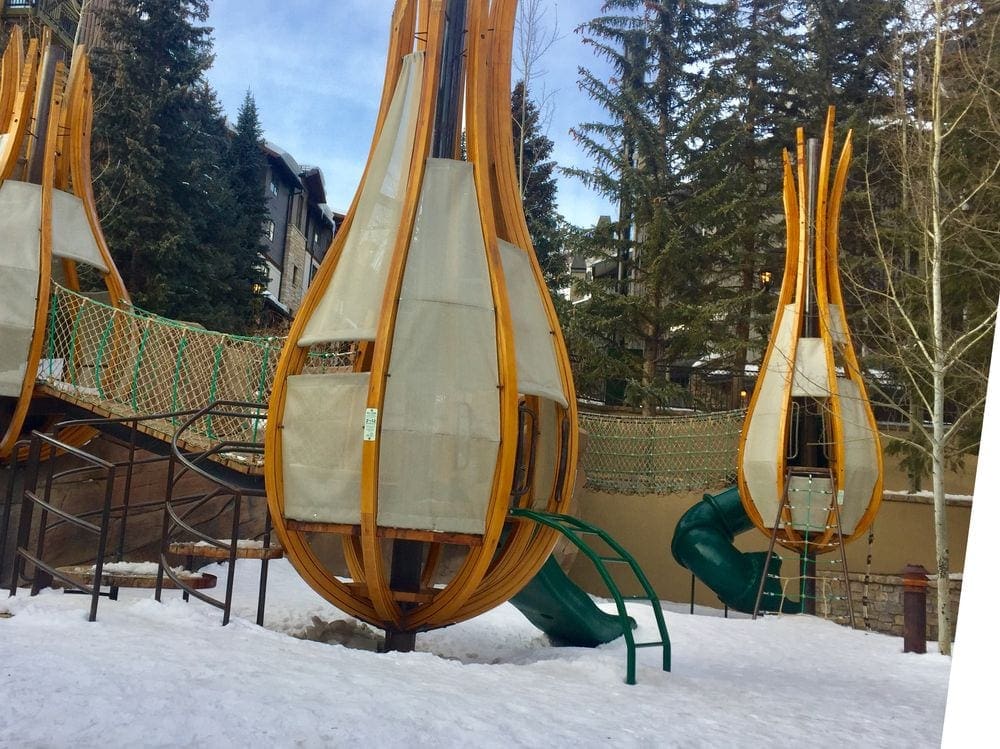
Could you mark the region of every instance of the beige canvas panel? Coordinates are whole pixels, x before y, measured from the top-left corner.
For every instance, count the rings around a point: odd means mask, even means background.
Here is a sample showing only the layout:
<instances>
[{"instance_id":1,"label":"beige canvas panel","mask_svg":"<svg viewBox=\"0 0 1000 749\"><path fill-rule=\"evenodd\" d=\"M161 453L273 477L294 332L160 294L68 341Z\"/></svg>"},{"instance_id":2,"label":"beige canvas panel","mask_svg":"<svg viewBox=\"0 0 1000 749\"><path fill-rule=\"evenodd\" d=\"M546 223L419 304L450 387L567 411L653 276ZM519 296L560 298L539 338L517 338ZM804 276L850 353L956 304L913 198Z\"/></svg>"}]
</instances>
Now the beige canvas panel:
<instances>
[{"instance_id":1,"label":"beige canvas panel","mask_svg":"<svg viewBox=\"0 0 1000 749\"><path fill-rule=\"evenodd\" d=\"M297 375L288 378L283 427L281 432L285 506L284 513L286 518L304 521L351 524L360 524L360 498L361 456L364 432L364 420L370 373L349 373L320 375Z\"/></svg>"},{"instance_id":2,"label":"beige canvas panel","mask_svg":"<svg viewBox=\"0 0 1000 749\"><path fill-rule=\"evenodd\" d=\"M518 385L518 392L525 395L537 395L557 402L568 408L568 402L563 389L558 366L554 332L550 326L540 294L549 292L539 289L527 253L511 243L499 239L499 247L509 296L514 329Z\"/></svg>"},{"instance_id":3,"label":"beige canvas panel","mask_svg":"<svg viewBox=\"0 0 1000 749\"><path fill-rule=\"evenodd\" d=\"M483 237L471 166L465 162L431 159L428 164L402 285L382 418L377 523L386 526L459 533L482 533L485 528L485 514L491 497L500 433L496 323Z\"/></svg>"},{"instance_id":4,"label":"beige canvas panel","mask_svg":"<svg viewBox=\"0 0 1000 749\"><path fill-rule=\"evenodd\" d=\"M792 387L792 397L830 397L830 391L825 342L820 338L800 338L797 346L795 360L795 369Z\"/></svg>"},{"instance_id":5,"label":"beige canvas panel","mask_svg":"<svg viewBox=\"0 0 1000 749\"><path fill-rule=\"evenodd\" d=\"M753 503L760 515L765 527L772 527L778 510L778 457L785 448L780 442L782 435L782 422L785 416L785 388L791 373L790 354L794 321L794 307L788 304L784 311L766 369L758 380L755 407L748 424L743 455L743 475Z\"/></svg>"},{"instance_id":6,"label":"beige canvas panel","mask_svg":"<svg viewBox=\"0 0 1000 749\"><path fill-rule=\"evenodd\" d=\"M499 438L499 412L497 357L493 310L419 300L402 299L399 306L382 421L382 429L489 438Z\"/></svg>"},{"instance_id":7,"label":"beige canvas panel","mask_svg":"<svg viewBox=\"0 0 1000 749\"><path fill-rule=\"evenodd\" d=\"M844 445L844 505L840 508L842 529L845 536L852 533L869 506L878 477L878 448L877 435L872 431L868 417L867 405L863 399L858 384L847 378L838 378L838 389L840 396Z\"/></svg>"},{"instance_id":8,"label":"beige canvas panel","mask_svg":"<svg viewBox=\"0 0 1000 749\"><path fill-rule=\"evenodd\" d=\"M41 204L40 188L36 185L8 180L0 187L0 396L19 397L26 372L27 360L34 328L38 300Z\"/></svg>"},{"instance_id":9,"label":"beige canvas panel","mask_svg":"<svg viewBox=\"0 0 1000 749\"><path fill-rule=\"evenodd\" d=\"M485 249L472 164L458 160L432 158L427 160L424 182L401 294L402 298L435 301L493 309L489 272L486 266ZM445 216L451 220L439 220Z\"/></svg>"},{"instance_id":10,"label":"beige canvas panel","mask_svg":"<svg viewBox=\"0 0 1000 749\"><path fill-rule=\"evenodd\" d=\"M847 337L845 331L845 326L842 308L838 305L831 304L829 307L830 333L833 341L838 344L843 344L847 342Z\"/></svg>"},{"instance_id":11,"label":"beige canvas panel","mask_svg":"<svg viewBox=\"0 0 1000 749\"><path fill-rule=\"evenodd\" d=\"M458 435L382 430L381 442L378 522L380 526L454 533L483 534L485 527L485 518L497 457L499 440Z\"/></svg>"},{"instance_id":12,"label":"beige canvas panel","mask_svg":"<svg viewBox=\"0 0 1000 749\"><path fill-rule=\"evenodd\" d=\"M52 251L54 256L87 264L105 273L110 271L101 254L89 222L82 200L74 195L60 190L53 190L53 240Z\"/></svg>"},{"instance_id":13,"label":"beige canvas panel","mask_svg":"<svg viewBox=\"0 0 1000 749\"><path fill-rule=\"evenodd\" d=\"M327 290L306 325L298 344L303 347L323 342L351 340L374 340L393 248L397 239L408 178L422 82L424 53L418 52L405 56L397 85L383 128L373 152L372 160L340 259Z\"/></svg>"}]
</instances>

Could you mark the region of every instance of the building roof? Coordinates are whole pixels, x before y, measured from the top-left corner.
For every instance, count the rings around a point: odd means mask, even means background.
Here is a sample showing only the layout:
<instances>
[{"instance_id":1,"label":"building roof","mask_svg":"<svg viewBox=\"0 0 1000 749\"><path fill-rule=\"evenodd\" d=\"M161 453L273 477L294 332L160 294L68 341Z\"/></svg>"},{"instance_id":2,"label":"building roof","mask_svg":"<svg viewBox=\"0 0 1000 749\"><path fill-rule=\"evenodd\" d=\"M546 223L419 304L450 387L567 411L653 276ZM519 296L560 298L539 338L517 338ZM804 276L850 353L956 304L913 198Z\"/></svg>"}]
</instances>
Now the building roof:
<instances>
[{"instance_id":1,"label":"building roof","mask_svg":"<svg viewBox=\"0 0 1000 749\"><path fill-rule=\"evenodd\" d=\"M277 161L284 166L292 180L298 186L303 186L300 177L302 168L289 153L271 141L265 140L264 145L265 152L268 156Z\"/></svg>"},{"instance_id":2,"label":"building roof","mask_svg":"<svg viewBox=\"0 0 1000 749\"><path fill-rule=\"evenodd\" d=\"M312 203L317 204L324 218L331 226L335 227L345 218L345 213L329 206L326 202L325 179L320 167L311 165L300 164L285 150L271 141L264 140L264 149L267 156L281 164L295 185L306 190Z\"/></svg>"}]
</instances>

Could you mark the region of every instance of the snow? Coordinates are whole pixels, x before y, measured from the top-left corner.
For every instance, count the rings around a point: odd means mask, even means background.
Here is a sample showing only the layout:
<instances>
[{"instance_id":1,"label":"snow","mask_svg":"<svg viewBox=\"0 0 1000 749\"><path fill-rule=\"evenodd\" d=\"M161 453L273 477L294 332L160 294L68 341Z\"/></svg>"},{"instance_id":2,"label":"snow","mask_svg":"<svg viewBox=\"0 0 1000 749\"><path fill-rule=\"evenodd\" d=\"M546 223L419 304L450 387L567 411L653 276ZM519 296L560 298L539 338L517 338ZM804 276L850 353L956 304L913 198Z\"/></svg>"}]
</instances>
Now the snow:
<instances>
[{"instance_id":1,"label":"snow","mask_svg":"<svg viewBox=\"0 0 1000 749\"><path fill-rule=\"evenodd\" d=\"M154 576L158 574L159 566L157 562L110 562L104 564L102 568L103 573L127 576ZM175 574L180 574L186 571L181 567L170 567ZM188 573L187 577L201 577L201 573ZM96 566L92 565L90 568L91 573L96 570Z\"/></svg>"},{"instance_id":2,"label":"snow","mask_svg":"<svg viewBox=\"0 0 1000 749\"><path fill-rule=\"evenodd\" d=\"M624 684L625 646L620 640L595 649L555 647L508 603L469 622L417 636L417 653L374 653L381 633L337 611L307 587L285 560L271 562L265 628L254 626L259 561L238 561L233 623L222 628L220 612L199 601L183 602L176 591L165 591L162 605L147 591L122 589L119 601L101 600L96 623L85 621L89 598L47 590L32 599L26 590L0 603L0 640L1 747L246 747L327 747L354 744L382 747L514 746L635 747L800 746L822 737L850 746L935 747L940 741L951 660L936 653L903 654L901 639L848 629L813 617L722 618L719 611L699 608L690 616L687 604L664 604L673 648L673 672L661 672L659 648L640 649L636 686ZM654 619L648 605L630 604L639 641L657 639ZM226 565L213 565L203 570L219 576L218 595L225 588Z\"/></svg>"}]
</instances>

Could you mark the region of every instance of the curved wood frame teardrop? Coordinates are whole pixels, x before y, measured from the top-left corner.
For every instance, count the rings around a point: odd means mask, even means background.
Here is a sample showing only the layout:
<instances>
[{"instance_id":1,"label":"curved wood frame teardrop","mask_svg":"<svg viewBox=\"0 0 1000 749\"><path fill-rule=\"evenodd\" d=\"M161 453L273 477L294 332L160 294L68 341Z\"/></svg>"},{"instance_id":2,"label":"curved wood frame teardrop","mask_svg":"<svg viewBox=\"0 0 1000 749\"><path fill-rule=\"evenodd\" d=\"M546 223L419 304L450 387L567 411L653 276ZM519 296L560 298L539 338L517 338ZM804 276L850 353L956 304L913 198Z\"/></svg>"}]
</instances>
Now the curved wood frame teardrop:
<instances>
[{"instance_id":1,"label":"curved wood frame teardrop","mask_svg":"<svg viewBox=\"0 0 1000 749\"><path fill-rule=\"evenodd\" d=\"M36 293L35 322L20 394L0 437L0 460L10 459L29 412L35 379L46 335L46 321L51 293L53 233L53 192L60 189L79 198L102 260L107 269L102 276L112 304L116 306L129 303L129 295L116 268L100 226L93 189L90 159L92 126L94 110L92 91L93 82L86 53L83 47L76 49L69 70L62 61L55 63L51 86L43 92L44 76L40 73L51 55L51 34L46 30L41 40L31 39L25 48L20 28L15 26L0 66L3 81L0 90L0 125L6 125L6 134L0 147L0 182L27 178L33 159L40 159L41 209L38 288L27 293ZM79 290L76 260L62 258L61 265L66 284L72 290ZM80 444L92 435L89 429L63 434L66 440ZM41 148L32 148L31 133L45 134ZM28 128L33 118L46 111L46 119ZM37 106L48 96L48 108Z\"/></svg>"},{"instance_id":2,"label":"curved wood frame teardrop","mask_svg":"<svg viewBox=\"0 0 1000 749\"><path fill-rule=\"evenodd\" d=\"M807 251L808 219L805 132L798 130L795 163L786 150L784 154L784 195L787 253L775 320L742 431L738 456L738 485L745 510L755 525L769 536L777 520L776 541L791 550L818 553L836 548L835 541L850 542L864 533L873 522L881 501L883 467L877 427L848 330L838 267L838 234L840 213L852 151L851 133L847 138L831 183L831 171L834 131L834 109L829 109L819 161L815 214L814 267ZM786 505L781 505L780 516L762 516L761 506L778 508L788 480L790 431L793 427L793 389L806 312L804 299L814 290L818 317L818 338L822 340L827 388L823 401L826 445L833 498L828 507L822 508L822 531L806 537ZM776 452L771 472L775 483L762 492L763 480L750 486L748 460L755 421L774 416L777 404L781 406L777 421ZM845 426L861 429L861 438L871 443L866 468L873 476L869 495L836 498L846 488L853 458L847 454ZM842 501L854 502L857 509L864 508L852 528L838 531ZM846 425L843 399L851 396L855 414L863 414L864 426ZM774 399L775 387L779 387L781 404L764 401ZM785 349L778 343L791 330ZM772 379L773 388L763 387L764 378ZM856 395L850 396L840 391L849 387Z\"/></svg>"},{"instance_id":3,"label":"curved wood frame teardrop","mask_svg":"<svg viewBox=\"0 0 1000 749\"><path fill-rule=\"evenodd\" d=\"M477 615L507 600L535 575L555 545L555 533L509 519L519 435L519 402L528 399L518 396L513 323L498 241L503 240L525 251L545 309L567 407L552 403L558 411L559 479L544 489L546 509L565 513L571 499L578 441L574 392L565 345L533 251L514 177L513 140L510 110L510 69L516 0L469 0L466 19L446 19L447 0L396 0L383 92L372 147L361 184L365 184L406 54L423 52L423 81L437 82L442 66L442 47L448 23L463 22L466 30L464 79L467 156L472 167L495 315L498 376L500 439L482 535L469 544L457 569L444 586L430 587L434 568L448 546L455 548L455 535L424 531L402 533L378 525L381 426L361 445L360 525L339 530L351 583L339 578L310 544L310 530L285 519L284 428L289 379L304 371L309 347L298 343L331 283L351 233L361 194L361 187L298 312L276 372L268 416L265 474L272 518L286 553L302 577L331 603L354 616L387 629L412 632L443 626ZM394 245L374 342L361 343L357 363L370 373L367 408L381 411L385 400L400 294L432 141L439 86L431 84L422 88L399 231ZM426 558L421 575L421 595L414 597L392 589L385 559L388 538L410 537L425 542ZM533 500L530 496L514 499L519 505Z\"/></svg>"}]
</instances>

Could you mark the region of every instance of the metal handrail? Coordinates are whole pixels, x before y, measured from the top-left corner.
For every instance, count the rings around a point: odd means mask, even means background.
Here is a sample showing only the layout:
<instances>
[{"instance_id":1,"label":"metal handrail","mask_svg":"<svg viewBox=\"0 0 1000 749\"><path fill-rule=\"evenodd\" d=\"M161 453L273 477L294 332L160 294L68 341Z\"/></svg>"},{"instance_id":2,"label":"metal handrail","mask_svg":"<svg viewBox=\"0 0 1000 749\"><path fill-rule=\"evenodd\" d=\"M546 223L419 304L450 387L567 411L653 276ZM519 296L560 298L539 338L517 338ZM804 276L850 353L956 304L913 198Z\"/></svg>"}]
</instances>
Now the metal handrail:
<instances>
[{"instance_id":1,"label":"metal handrail","mask_svg":"<svg viewBox=\"0 0 1000 749\"><path fill-rule=\"evenodd\" d=\"M89 621L95 621L108 542L108 526L114 494L116 475L120 467L71 445L59 442L55 437L34 431L31 435L26 473L10 587L10 595L15 596L23 571L25 562L31 562L36 569L30 593L35 596L41 588L40 570L72 589L91 596ZM86 470L104 470L106 484L100 524L91 523L54 506L50 501L53 483L62 475L79 471L54 473L51 460L42 495L38 495L39 471L43 444L90 464ZM88 585L80 580L70 577L43 560L46 531L50 528L47 521L50 512L84 531L96 534L98 539L94 570L93 585ZM37 506L42 512L34 553L28 547L34 511ZM112 586L109 596L117 597L117 588Z\"/></svg>"},{"instance_id":2,"label":"metal handrail","mask_svg":"<svg viewBox=\"0 0 1000 749\"><path fill-rule=\"evenodd\" d=\"M164 507L162 535L157 578L156 599L160 601L164 577L169 578L182 592L186 601L190 595L223 611L223 626L230 621L235 565L239 551L238 537L243 499L251 497L261 498L267 496L262 481L256 486L238 485L203 467L205 461L226 452L263 455L262 442L225 441L217 442L207 450L192 452L182 449L183 434L201 420L216 417L244 419L261 419L261 404L236 401L217 401L189 414L187 419L178 426L172 439L167 491ZM228 552L229 571L224 598L220 600L187 584L173 570L167 559L172 538L179 530L201 541ZM187 519L192 513L212 499L232 495L232 502L227 502L224 509L232 508L232 525L229 544L195 528ZM202 497L182 515L176 512L173 497L174 486L187 473L195 474L215 484L217 488ZM261 564L256 624L262 626L269 559L264 553ZM265 518L263 544L265 549L270 548L271 530L270 515Z\"/></svg>"}]
</instances>

